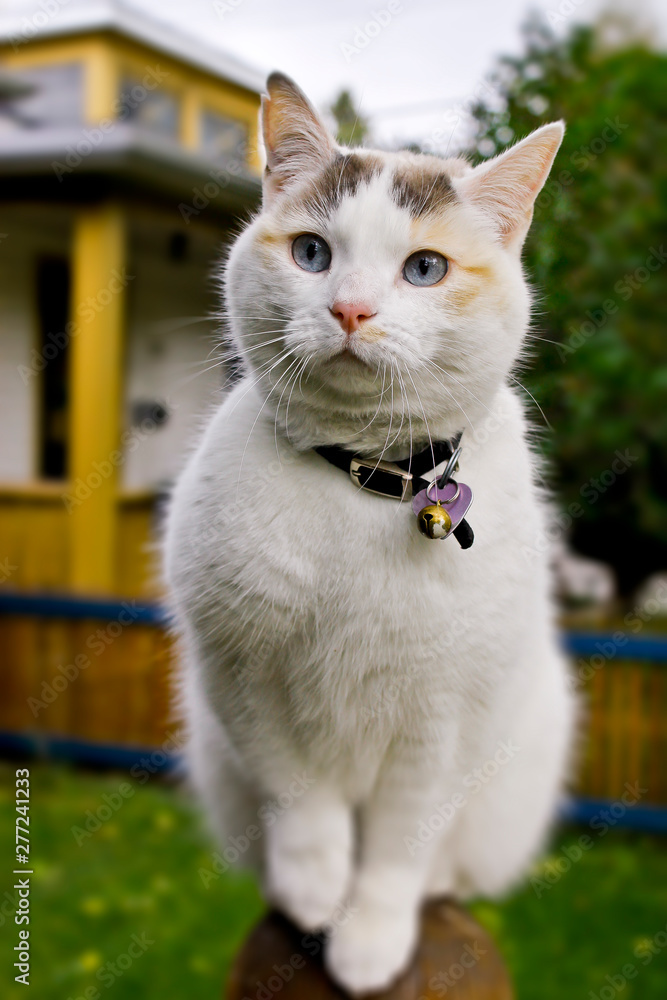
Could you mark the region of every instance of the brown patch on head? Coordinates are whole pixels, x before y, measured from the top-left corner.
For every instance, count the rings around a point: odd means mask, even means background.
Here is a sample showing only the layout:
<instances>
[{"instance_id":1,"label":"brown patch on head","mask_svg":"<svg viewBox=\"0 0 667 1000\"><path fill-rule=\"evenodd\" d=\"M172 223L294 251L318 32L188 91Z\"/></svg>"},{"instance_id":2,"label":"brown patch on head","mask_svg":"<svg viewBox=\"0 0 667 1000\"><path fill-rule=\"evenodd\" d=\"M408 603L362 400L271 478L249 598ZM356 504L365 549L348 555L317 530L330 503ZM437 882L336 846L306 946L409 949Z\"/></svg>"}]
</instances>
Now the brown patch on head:
<instances>
[{"instance_id":1,"label":"brown patch on head","mask_svg":"<svg viewBox=\"0 0 667 1000\"><path fill-rule=\"evenodd\" d=\"M439 212L457 200L449 175L436 163L429 159L424 163L415 162L401 166L394 173L391 191L393 199L398 206L408 210L414 218Z\"/></svg>"},{"instance_id":2,"label":"brown patch on head","mask_svg":"<svg viewBox=\"0 0 667 1000\"><path fill-rule=\"evenodd\" d=\"M361 184L367 184L381 172L383 164L380 158L369 154L347 153L336 153L330 162L313 180L303 197L303 204L306 210L330 217L345 196L354 195Z\"/></svg>"}]
</instances>

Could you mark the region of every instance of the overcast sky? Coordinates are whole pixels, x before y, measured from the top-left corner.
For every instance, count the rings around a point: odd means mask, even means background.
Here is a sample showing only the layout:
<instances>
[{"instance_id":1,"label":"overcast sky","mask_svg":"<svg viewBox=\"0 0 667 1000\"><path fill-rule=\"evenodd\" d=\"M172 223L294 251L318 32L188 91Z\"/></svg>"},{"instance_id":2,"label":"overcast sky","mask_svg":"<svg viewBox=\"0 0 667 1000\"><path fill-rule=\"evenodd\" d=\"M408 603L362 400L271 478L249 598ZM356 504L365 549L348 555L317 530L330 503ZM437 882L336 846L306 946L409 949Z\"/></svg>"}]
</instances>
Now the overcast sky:
<instances>
[{"instance_id":1,"label":"overcast sky","mask_svg":"<svg viewBox=\"0 0 667 1000\"><path fill-rule=\"evenodd\" d=\"M263 71L280 69L293 76L319 107L326 106L343 86L351 88L362 113L372 118L374 136L384 143L418 140L441 152L463 141L466 103L480 90L497 54L520 51L520 26L530 7L544 11L561 31L574 21L591 20L606 3L602 0L122 0L126 5L143 9L214 46L223 47ZM653 20L663 39L667 33L667 3L663 0L615 0L637 15ZM0 9L27 3L31 0L0 0ZM88 0L65 0L71 7Z\"/></svg>"},{"instance_id":2,"label":"overcast sky","mask_svg":"<svg viewBox=\"0 0 667 1000\"><path fill-rule=\"evenodd\" d=\"M280 69L293 76L319 106L326 105L341 87L350 86L363 113L372 117L375 136L382 141L438 139L434 144L442 153L450 141L454 147L465 128L464 116L457 124L458 111L482 85L496 54L520 50L520 26L530 6L560 18L556 26L563 30L571 20L589 20L605 5L604 0L404 0L227 0L125 0L181 25L184 29L229 50L263 70ZM665 0L632 0L629 9L645 11L663 29L667 21Z\"/></svg>"}]
</instances>

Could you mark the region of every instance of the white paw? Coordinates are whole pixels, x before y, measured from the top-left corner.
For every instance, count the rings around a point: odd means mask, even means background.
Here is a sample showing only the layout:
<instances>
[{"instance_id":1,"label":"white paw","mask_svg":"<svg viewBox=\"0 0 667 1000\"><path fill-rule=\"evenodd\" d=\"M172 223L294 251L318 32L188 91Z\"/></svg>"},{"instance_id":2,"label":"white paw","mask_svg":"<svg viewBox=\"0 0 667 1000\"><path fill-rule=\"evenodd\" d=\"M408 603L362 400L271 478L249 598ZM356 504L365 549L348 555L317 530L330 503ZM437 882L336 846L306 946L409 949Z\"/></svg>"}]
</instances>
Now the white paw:
<instances>
[{"instance_id":1,"label":"white paw","mask_svg":"<svg viewBox=\"0 0 667 1000\"><path fill-rule=\"evenodd\" d=\"M332 977L345 989L354 995L386 989L405 971L412 957L416 942L418 926L416 917L410 908L401 910L376 905L372 907L360 907L345 924L335 929L325 951L325 964Z\"/></svg>"},{"instance_id":2,"label":"white paw","mask_svg":"<svg viewBox=\"0 0 667 1000\"><path fill-rule=\"evenodd\" d=\"M314 826L289 820L273 829L267 845L267 897L304 931L319 930L329 923L347 892L351 873L352 853L350 824L347 816L330 816L331 824L325 831L319 822Z\"/></svg>"}]
</instances>

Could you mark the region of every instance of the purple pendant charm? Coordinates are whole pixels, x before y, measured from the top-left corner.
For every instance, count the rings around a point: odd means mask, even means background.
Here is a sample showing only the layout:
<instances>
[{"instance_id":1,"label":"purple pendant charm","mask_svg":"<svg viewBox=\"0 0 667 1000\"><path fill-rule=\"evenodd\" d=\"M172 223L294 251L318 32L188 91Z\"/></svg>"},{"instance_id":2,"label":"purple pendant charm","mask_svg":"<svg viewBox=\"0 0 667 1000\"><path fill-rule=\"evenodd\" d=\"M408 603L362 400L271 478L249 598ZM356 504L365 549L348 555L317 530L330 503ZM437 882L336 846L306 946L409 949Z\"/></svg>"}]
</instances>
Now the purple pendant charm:
<instances>
[{"instance_id":1,"label":"purple pendant charm","mask_svg":"<svg viewBox=\"0 0 667 1000\"><path fill-rule=\"evenodd\" d=\"M465 516L471 505L473 497L470 487L463 483L450 479L444 487L438 488L435 481L426 489L419 492L412 500L412 510L417 517L420 531L428 537L433 539L449 537Z\"/></svg>"}]
</instances>

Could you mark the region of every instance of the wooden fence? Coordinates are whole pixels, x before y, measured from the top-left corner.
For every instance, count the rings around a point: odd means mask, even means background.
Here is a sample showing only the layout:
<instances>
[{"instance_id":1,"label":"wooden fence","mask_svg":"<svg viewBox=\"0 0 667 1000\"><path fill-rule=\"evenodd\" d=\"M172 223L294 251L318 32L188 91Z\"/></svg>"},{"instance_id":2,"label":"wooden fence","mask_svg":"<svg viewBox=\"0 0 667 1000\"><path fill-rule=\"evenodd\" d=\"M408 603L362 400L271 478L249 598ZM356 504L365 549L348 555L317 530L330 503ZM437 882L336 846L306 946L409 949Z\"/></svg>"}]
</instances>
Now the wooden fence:
<instances>
[{"instance_id":1,"label":"wooden fence","mask_svg":"<svg viewBox=\"0 0 667 1000\"><path fill-rule=\"evenodd\" d=\"M17 486L0 483L0 551L10 571L6 586L30 593L47 591L55 594L68 591L71 571L71 536L72 522L62 501L65 486L61 483L40 482ZM157 574L151 548L156 536L155 525L159 519L159 499L152 491L125 492L117 497L117 543L115 555L114 594L156 600L158 596Z\"/></svg>"},{"instance_id":2,"label":"wooden fence","mask_svg":"<svg viewBox=\"0 0 667 1000\"><path fill-rule=\"evenodd\" d=\"M170 708L171 671L174 654L160 607L140 600L106 602L6 592L0 592L0 734L4 737L52 738L127 749L160 747L176 729ZM581 633L564 632L564 644L573 657L575 685L580 689L585 705L577 793L589 799L617 800L629 782L647 788L641 803L667 805L667 637L633 637L618 633Z\"/></svg>"},{"instance_id":3,"label":"wooden fence","mask_svg":"<svg viewBox=\"0 0 667 1000\"><path fill-rule=\"evenodd\" d=\"M578 793L589 798L615 800L623 794L626 784L638 784L647 790L642 796L642 802L667 806L667 636L637 638L619 630L614 632L593 634L570 632L564 634L564 646L572 654L575 688L581 691L583 702L582 735L579 758Z\"/></svg>"},{"instance_id":4,"label":"wooden fence","mask_svg":"<svg viewBox=\"0 0 667 1000\"><path fill-rule=\"evenodd\" d=\"M4 734L45 735L119 746L153 747L161 745L174 728L170 705L172 645L159 610L136 599L122 602L81 601L69 598L39 597L4 592L0 594L0 647L2 659L0 678L0 729Z\"/></svg>"}]
</instances>

